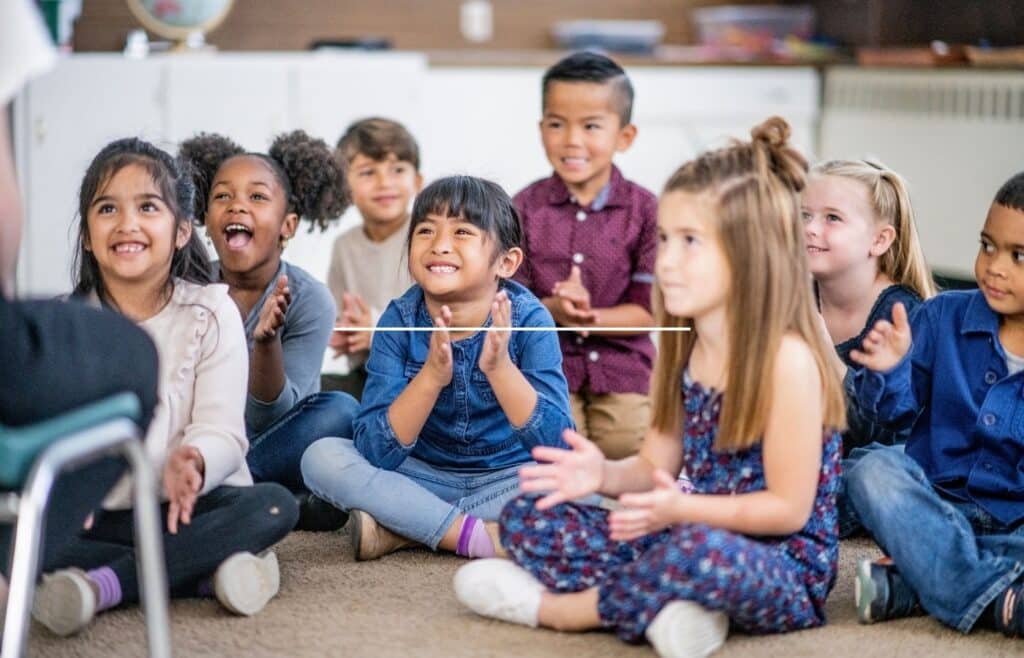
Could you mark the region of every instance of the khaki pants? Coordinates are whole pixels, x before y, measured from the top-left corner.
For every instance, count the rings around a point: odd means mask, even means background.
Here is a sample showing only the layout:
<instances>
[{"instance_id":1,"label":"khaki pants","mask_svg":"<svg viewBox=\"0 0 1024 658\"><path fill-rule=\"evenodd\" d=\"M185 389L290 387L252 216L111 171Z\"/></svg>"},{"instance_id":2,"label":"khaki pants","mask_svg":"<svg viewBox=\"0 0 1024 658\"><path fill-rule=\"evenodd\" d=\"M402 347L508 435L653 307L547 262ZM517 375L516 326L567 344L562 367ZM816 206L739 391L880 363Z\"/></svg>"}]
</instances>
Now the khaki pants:
<instances>
[{"instance_id":1,"label":"khaki pants","mask_svg":"<svg viewBox=\"0 0 1024 658\"><path fill-rule=\"evenodd\" d=\"M651 404L648 396L634 393L624 393L594 394L582 389L579 393L570 394L571 409L578 431L596 444L609 459L619 459L633 455L638 452L642 439L649 427L651 412Z\"/></svg>"}]
</instances>

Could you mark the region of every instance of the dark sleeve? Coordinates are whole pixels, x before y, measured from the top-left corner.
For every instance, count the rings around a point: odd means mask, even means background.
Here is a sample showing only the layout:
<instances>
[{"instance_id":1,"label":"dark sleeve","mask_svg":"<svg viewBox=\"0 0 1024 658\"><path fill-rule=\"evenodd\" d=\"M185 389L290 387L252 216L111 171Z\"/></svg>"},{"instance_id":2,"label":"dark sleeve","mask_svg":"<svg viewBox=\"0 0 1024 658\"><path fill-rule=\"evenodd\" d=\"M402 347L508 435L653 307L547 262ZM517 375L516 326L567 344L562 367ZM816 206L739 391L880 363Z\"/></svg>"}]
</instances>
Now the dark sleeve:
<instances>
[{"instance_id":1,"label":"dark sleeve","mask_svg":"<svg viewBox=\"0 0 1024 658\"><path fill-rule=\"evenodd\" d=\"M639 204L637 219L642 223L637 248L633 254L631 280L623 299L623 303L631 303L639 305L648 311L652 312L652 288L654 280L654 271L657 248L657 199L651 196Z\"/></svg>"},{"instance_id":2,"label":"dark sleeve","mask_svg":"<svg viewBox=\"0 0 1024 658\"><path fill-rule=\"evenodd\" d=\"M148 427L157 399L157 352L148 335L126 318L112 311L94 309L79 302L41 301L15 302L0 300L0 350L4 365L4 376L0 378L0 423L14 427L43 420L120 392L131 392L137 394L142 406L142 428Z\"/></svg>"}]
</instances>

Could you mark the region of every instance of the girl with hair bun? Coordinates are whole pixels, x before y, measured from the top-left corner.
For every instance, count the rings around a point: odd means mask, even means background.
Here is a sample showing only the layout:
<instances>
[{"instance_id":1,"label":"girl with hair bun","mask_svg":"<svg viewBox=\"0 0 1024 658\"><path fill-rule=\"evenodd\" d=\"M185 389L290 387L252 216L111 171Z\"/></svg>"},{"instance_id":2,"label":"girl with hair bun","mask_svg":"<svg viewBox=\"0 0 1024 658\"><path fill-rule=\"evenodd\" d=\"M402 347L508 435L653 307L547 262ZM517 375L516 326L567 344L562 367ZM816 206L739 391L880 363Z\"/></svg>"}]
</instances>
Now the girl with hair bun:
<instances>
[{"instance_id":1,"label":"girl with hair bun","mask_svg":"<svg viewBox=\"0 0 1024 658\"><path fill-rule=\"evenodd\" d=\"M247 460L255 481L280 482L297 494L300 504L299 529L326 530L341 527L348 516L309 494L303 483L299 465L302 454L311 442L325 436L350 436L357 401L341 392L320 392L320 364L337 316L334 301L326 286L281 256L303 219L314 229L324 230L344 212L349 202L343 174L327 144L299 130L277 137L266 154L247 152L229 139L218 135L201 134L181 144L181 155L193 164L199 188L195 216L204 225L220 260L213 267L214 278L229 285L229 294L241 312L251 355L245 421L251 447Z\"/></svg>"},{"instance_id":2,"label":"girl with hair bun","mask_svg":"<svg viewBox=\"0 0 1024 658\"><path fill-rule=\"evenodd\" d=\"M534 448L533 457L542 464L521 469L521 487L529 493L508 503L500 516L501 538L513 561L484 560L461 567L455 578L456 597L477 613L516 623L566 630L610 629L630 643L647 638L661 656L705 656L723 644L730 624L749 633L777 633L823 625L825 601L836 574L838 551L835 499L845 406L837 362L819 324L804 249L798 196L805 183L806 163L788 143L789 126L776 116L753 129L751 140L702 154L673 173L659 200L655 303L659 326L690 330L663 333L652 380L653 422L636 457L608 461L591 441L569 430L564 435L572 450ZM579 500L596 492L619 499L614 512ZM686 493L677 484L677 476L686 475L695 488Z\"/></svg>"}]
</instances>

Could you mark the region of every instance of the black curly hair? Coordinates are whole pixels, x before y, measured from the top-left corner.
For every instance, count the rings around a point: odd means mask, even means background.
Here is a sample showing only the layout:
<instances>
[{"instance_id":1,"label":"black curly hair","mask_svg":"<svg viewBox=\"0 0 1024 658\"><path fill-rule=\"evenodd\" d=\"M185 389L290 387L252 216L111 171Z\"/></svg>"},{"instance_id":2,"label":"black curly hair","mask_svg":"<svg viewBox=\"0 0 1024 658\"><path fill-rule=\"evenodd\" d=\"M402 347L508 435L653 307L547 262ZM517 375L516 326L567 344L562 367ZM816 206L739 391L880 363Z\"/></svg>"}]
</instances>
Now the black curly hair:
<instances>
[{"instance_id":1,"label":"black curly hair","mask_svg":"<svg viewBox=\"0 0 1024 658\"><path fill-rule=\"evenodd\" d=\"M79 215L77 247L73 263L73 296L85 296L95 292L104 305L115 305L104 284L94 252L85 248L89 239L88 210L94 199L118 172L129 165L140 165L149 173L178 225L192 220L196 194L192 168L188 162L174 157L150 143L137 138L125 138L110 143L95 156L84 175L79 194ZM169 275L164 286L171 287L174 277L205 285L211 281L211 266L207 252L197 233L193 232L188 242L173 253Z\"/></svg>"},{"instance_id":2,"label":"black curly hair","mask_svg":"<svg viewBox=\"0 0 1024 658\"><path fill-rule=\"evenodd\" d=\"M319 228L322 232L343 214L350 202L349 193L341 165L334 153L322 139L312 137L301 129L275 137L267 154L248 152L230 139L216 134L202 133L183 142L179 149L179 156L192 163L195 173L195 182L200 194L196 194L195 217L200 224L204 223L208 207L210 188L220 167L228 160L237 156L258 157L271 168L288 199L286 212L293 212L310 223L309 231Z\"/></svg>"},{"instance_id":3,"label":"black curly hair","mask_svg":"<svg viewBox=\"0 0 1024 658\"><path fill-rule=\"evenodd\" d=\"M995 197L994 202L1005 207L1020 211L1024 211L1024 171L1014 175L1003 184L998 191Z\"/></svg>"}]
</instances>

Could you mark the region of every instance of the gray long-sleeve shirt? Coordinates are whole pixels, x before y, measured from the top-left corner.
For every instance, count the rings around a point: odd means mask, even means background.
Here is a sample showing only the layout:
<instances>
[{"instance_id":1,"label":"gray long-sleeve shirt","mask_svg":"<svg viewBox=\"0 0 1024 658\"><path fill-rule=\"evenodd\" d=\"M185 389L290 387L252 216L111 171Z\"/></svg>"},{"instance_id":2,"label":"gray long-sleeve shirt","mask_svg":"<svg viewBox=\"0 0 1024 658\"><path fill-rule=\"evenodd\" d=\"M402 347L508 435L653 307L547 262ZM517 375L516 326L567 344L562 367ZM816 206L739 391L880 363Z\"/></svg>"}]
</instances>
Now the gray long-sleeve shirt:
<instances>
[{"instance_id":1,"label":"gray long-sleeve shirt","mask_svg":"<svg viewBox=\"0 0 1024 658\"><path fill-rule=\"evenodd\" d=\"M253 346L253 335L259 320L260 311L282 274L287 275L291 299L281 331L284 365L286 378L282 391L274 401L262 401L249 394L246 401L245 420L247 434L251 438L266 430L302 399L320 390L320 373L323 357L336 317L335 303L327 287L301 268L282 260L279 268L258 301L244 320L244 328L250 352ZM214 272L219 274L219 263L215 263Z\"/></svg>"}]
</instances>

